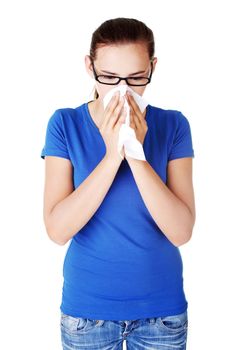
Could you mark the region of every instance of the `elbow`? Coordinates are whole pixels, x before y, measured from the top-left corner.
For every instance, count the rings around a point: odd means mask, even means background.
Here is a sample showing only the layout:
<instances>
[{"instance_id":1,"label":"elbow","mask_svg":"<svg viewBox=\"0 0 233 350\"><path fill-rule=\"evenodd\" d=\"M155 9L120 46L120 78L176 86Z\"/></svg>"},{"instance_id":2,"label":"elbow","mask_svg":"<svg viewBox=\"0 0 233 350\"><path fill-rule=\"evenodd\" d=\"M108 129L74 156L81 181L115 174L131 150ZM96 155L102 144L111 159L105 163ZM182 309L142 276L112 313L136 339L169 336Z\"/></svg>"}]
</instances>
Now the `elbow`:
<instances>
[{"instance_id":1,"label":"elbow","mask_svg":"<svg viewBox=\"0 0 233 350\"><path fill-rule=\"evenodd\" d=\"M192 235L187 235L185 238L177 240L173 243L176 247L179 247L189 242L191 238Z\"/></svg>"},{"instance_id":2,"label":"elbow","mask_svg":"<svg viewBox=\"0 0 233 350\"><path fill-rule=\"evenodd\" d=\"M62 240L56 237L49 235L49 237L52 241L58 245L63 246L68 242L63 240Z\"/></svg>"},{"instance_id":3,"label":"elbow","mask_svg":"<svg viewBox=\"0 0 233 350\"><path fill-rule=\"evenodd\" d=\"M67 242L68 241L63 238L65 237L61 237L61 234L55 230L56 229L49 227L47 224L46 229L47 234L51 241L52 241L57 244L61 246L64 246Z\"/></svg>"},{"instance_id":4,"label":"elbow","mask_svg":"<svg viewBox=\"0 0 233 350\"><path fill-rule=\"evenodd\" d=\"M53 232L54 233L50 232L47 231L48 236L50 239L52 241L57 244L61 246L64 246L67 242L66 240L62 239L60 239L62 238L58 236L60 235L57 235Z\"/></svg>"},{"instance_id":5,"label":"elbow","mask_svg":"<svg viewBox=\"0 0 233 350\"><path fill-rule=\"evenodd\" d=\"M187 233L187 232L183 235L177 235L176 239L171 243L177 247L179 247L189 242L192 236L192 231Z\"/></svg>"},{"instance_id":6,"label":"elbow","mask_svg":"<svg viewBox=\"0 0 233 350\"><path fill-rule=\"evenodd\" d=\"M57 220L52 217L51 212L48 214L44 212L44 216L43 218L46 231L47 234L50 240L59 245L62 246L66 244L68 240L65 237L64 232L61 232L61 225Z\"/></svg>"},{"instance_id":7,"label":"elbow","mask_svg":"<svg viewBox=\"0 0 233 350\"><path fill-rule=\"evenodd\" d=\"M177 247L179 247L187 243L191 240L193 231L193 228L195 224L195 216L193 216L193 219L191 225L192 226L187 229L187 227L184 233L183 231L183 234L177 233L176 238L172 243Z\"/></svg>"}]
</instances>

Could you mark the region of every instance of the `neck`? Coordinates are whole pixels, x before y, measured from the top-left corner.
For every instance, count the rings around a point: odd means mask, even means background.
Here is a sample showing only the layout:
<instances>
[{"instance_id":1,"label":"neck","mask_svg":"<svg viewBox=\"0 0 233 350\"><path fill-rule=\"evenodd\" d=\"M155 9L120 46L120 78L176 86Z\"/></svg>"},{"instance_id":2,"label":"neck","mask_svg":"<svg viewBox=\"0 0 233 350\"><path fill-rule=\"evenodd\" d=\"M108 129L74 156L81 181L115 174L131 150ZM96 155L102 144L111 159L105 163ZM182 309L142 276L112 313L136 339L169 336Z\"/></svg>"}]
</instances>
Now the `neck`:
<instances>
[{"instance_id":1,"label":"neck","mask_svg":"<svg viewBox=\"0 0 233 350\"><path fill-rule=\"evenodd\" d=\"M99 129L101 125L102 125L104 117L104 110L102 102L98 99L97 99L88 103L89 110L92 117L92 118Z\"/></svg>"}]
</instances>

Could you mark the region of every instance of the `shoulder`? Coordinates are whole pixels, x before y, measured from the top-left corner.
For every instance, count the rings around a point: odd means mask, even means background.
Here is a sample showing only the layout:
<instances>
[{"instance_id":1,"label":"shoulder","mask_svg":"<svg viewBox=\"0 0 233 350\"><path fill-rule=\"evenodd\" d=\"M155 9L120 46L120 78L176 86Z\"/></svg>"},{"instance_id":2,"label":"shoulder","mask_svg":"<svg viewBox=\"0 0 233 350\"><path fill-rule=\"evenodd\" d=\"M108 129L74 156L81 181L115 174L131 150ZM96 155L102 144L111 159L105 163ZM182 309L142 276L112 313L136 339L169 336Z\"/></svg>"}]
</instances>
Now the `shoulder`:
<instances>
[{"instance_id":1,"label":"shoulder","mask_svg":"<svg viewBox=\"0 0 233 350\"><path fill-rule=\"evenodd\" d=\"M56 109L50 117L48 123L52 125L63 126L64 126L70 123L75 120L77 120L79 116L81 116L84 109L84 104L81 105L77 107L65 107Z\"/></svg>"},{"instance_id":2,"label":"shoulder","mask_svg":"<svg viewBox=\"0 0 233 350\"><path fill-rule=\"evenodd\" d=\"M77 115L81 113L84 109L85 104L83 104L77 107L67 107L59 108L55 110L53 115L52 116L53 119L66 118L72 118Z\"/></svg>"},{"instance_id":3,"label":"shoulder","mask_svg":"<svg viewBox=\"0 0 233 350\"><path fill-rule=\"evenodd\" d=\"M166 109L159 107L151 105L148 105L149 110L153 117L153 118L157 124L157 127L164 132L170 133L168 132L175 133L181 128L188 128L190 127L188 118L184 115L181 111L173 109Z\"/></svg>"},{"instance_id":4,"label":"shoulder","mask_svg":"<svg viewBox=\"0 0 233 350\"><path fill-rule=\"evenodd\" d=\"M165 122L175 123L176 124L182 122L185 118L187 121L187 119L183 114L181 111L173 109L166 109L159 107L151 105L148 105L150 112L151 113L162 119Z\"/></svg>"}]
</instances>

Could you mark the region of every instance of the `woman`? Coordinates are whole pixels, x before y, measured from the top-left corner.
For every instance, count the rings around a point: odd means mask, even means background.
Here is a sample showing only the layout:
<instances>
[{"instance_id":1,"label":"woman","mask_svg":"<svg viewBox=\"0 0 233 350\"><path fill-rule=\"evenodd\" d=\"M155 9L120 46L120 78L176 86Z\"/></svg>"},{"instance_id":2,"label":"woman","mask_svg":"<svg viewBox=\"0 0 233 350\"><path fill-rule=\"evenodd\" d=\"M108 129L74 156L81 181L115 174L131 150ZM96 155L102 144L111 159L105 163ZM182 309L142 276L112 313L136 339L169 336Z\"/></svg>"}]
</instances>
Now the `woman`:
<instances>
[{"instance_id":1,"label":"woman","mask_svg":"<svg viewBox=\"0 0 233 350\"><path fill-rule=\"evenodd\" d=\"M135 19L117 18L105 22L93 33L90 52L85 58L87 73L96 80L95 99L76 108L57 109L48 122L45 144L41 156L46 162L44 201L44 220L48 236L61 246L71 240L65 258L63 271L64 279L61 308L61 333L63 349L122 349L123 342L126 338L127 349L186 349L188 320L187 309L188 304L183 290L182 261L178 247L190 240L195 220L195 209L192 179L192 158L194 154L189 121L180 111L160 109L149 104L143 114L132 96L119 97L119 93L114 95L104 110L103 99L107 92L121 84L127 84L138 94L142 96L153 74L157 60L154 56L154 40L152 31L142 22ZM119 130L126 117L124 106L125 98L130 106L130 125L143 146L146 162L125 156L123 160L117 150Z\"/></svg>"}]
</instances>

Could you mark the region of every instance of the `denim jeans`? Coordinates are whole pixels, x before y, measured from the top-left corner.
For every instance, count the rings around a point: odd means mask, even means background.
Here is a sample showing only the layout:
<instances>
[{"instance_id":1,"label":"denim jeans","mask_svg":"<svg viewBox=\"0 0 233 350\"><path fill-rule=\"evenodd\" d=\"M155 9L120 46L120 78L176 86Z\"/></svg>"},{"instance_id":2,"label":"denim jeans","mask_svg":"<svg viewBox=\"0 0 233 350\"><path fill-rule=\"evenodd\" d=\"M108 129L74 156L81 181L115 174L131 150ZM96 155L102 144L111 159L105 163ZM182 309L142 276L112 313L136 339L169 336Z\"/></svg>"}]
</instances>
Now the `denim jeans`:
<instances>
[{"instance_id":1,"label":"denim jeans","mask_svg":"<svg viewBox=\"0 0 233 350\"><path fill-rule=\"evenodd\" d=\"M63 350L70 350L74 349L85 350L122 350L124 339L126 343L127 350L141 350L145 349L164 350L185 350L186 346L188 327L188 315L187 310L180 314L169 316L146 318L131 320L95 320L87 318L69 316L61 312L60 326L61 328L61 337Z\"/></svg>"}]
</instances>

